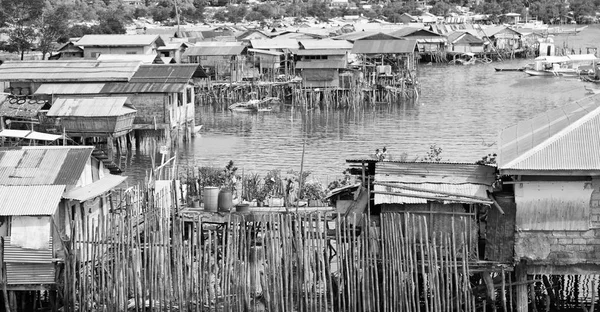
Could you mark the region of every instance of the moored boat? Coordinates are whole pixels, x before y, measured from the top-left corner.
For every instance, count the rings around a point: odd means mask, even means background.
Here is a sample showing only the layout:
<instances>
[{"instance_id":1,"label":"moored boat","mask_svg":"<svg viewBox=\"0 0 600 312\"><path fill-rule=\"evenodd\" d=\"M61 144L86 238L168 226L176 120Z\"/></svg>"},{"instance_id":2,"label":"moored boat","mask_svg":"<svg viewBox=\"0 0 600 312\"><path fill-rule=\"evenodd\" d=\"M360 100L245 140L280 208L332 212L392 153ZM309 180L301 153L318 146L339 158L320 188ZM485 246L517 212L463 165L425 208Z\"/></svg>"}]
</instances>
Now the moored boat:
<instances>
[{"instance_id":1,"label":"moored boat","mask_svg":"<svg viewBox=\"0 0 600 312\"><path fill-rule=\"evenodd\" d=\"M273 97L268 97L260 100L254 99L244 102L240 102L232 104L227 108L231 111L238 112L252 113L261 112L268 112L273 110L275 106L280 104L279 98Z\"/></svg>"}]
</instances>

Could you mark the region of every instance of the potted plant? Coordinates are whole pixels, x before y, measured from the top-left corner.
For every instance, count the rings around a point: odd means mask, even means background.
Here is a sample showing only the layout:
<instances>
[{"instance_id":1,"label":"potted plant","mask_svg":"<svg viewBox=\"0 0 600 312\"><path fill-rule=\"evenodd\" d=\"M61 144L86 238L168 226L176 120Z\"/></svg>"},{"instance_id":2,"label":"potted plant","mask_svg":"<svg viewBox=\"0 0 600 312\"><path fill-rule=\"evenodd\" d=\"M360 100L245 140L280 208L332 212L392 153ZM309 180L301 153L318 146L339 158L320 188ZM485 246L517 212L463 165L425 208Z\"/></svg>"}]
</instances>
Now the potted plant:
<instances>
[{"instance_id":1,"label":"potted plant","mask_svg":"<svg viewBox=\"0 0 600 312\"><path fill-rule=\"evenodd\" d=\"M315 207L316 206L323 206L322 200L325 196L324 186L318 181L314 181L309 181L304 184L303 194L303 198L308 201L309 206Z\"/></svg>"}]
</instances>

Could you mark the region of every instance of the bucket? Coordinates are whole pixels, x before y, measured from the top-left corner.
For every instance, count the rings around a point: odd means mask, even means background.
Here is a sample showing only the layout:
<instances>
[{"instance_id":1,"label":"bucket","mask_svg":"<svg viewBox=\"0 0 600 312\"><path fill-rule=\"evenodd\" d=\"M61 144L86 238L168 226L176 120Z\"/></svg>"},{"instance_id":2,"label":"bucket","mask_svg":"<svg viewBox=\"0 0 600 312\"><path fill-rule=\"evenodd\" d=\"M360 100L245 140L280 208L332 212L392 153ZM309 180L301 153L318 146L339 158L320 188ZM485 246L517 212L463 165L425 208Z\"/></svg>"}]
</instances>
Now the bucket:
<instances>
[{"instance_id":1,"label":"bucket","mask_svg":"<svg viewBox=\"0 0 600 312\"><path fill-rule=\"evenodd\" d=\"M221 189L218 195L218 210L223 211L230 211L233 206L232 197L232 193L230 189L224 188L225 189Z\"/></svg>"},{"instance_id":2,"label":"bucket","mask_svg":"<svg viewBox=\"0 0 600 312\"><path fill-rule=\"evenodd\" d=\"M204 211L211 211L216 212L218 207L218 199L219 189L218 187L214 187L208 186L209 187L204 187L203 194Z\"/></svg>"}]
</instances>

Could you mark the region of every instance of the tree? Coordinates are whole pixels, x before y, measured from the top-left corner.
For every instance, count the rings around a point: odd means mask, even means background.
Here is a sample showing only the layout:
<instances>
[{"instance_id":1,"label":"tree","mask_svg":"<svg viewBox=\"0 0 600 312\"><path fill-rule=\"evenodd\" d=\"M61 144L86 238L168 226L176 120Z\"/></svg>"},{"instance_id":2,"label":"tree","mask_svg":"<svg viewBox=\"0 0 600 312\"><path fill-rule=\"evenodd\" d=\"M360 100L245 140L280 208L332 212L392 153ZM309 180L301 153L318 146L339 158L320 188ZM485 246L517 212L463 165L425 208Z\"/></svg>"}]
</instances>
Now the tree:
<instances>
[{"instance_id":1,"label":"tree","mask_svg":"<svg viewBox=\"0 0 600 312\"><path fill-rule=\"evenodd\" d=\"M131 21L131 17L127 15L125 11L121 8L122 9L116 8L112 9L108 9L103 12L99 14L99 24L96 28L96 32L100 34L125 34L126 32L125 24Z\"/></svg>"},{"instance_id":2,"label":"tree","mask_svg":"<svg viewBox=\"0 0 600 312\"><path fill-rule=\"evenodd\" d=\"M595 10L594 4L587 0L572 0L570 3L570 8L573 12L573 16L576 21L581 21L582 17L589 15L592 15Z\"/></svg>"},{"instance_id":3,"label":"tree","mask_svg":"<svg viewBox=\"0 0 600 312\"><path fill-rule=\"evenodd\" d=\"M431 9L430 8L430 13L439 16L443 16L441 17L447 16L450 10L450 5L442 1L435 3Z\"/></svg>"},{"instance_id":4,"label":"tree","mask_svg":"<svg viewBox=\"0 0 600 312\"><path fill-rule=\"evenodd\" d=\"M39 20L39 24L38 28L39 34L39 49L42 53L42 59L45 59L46 54L50 52L53 43L58 41L58 39L65 36L68 30L68 23L70 16L70 8L64 4L55 8L46 7Z\"/></svg>"},{"instance_id":5,"label":"tree","mask_svg":"<svg viewBox=\"0 0 600 312\"><path fill-rule=\"evenodd\" d=\"M39 16L41 16L44 5L43 0L1 0L0 4L2 8L3 13L1 16L2 20L0 24L4 24L9 25L10 29L8 32L9 38L9 44L13 46L21 55L21 60L23 60L25 51L29 51L31 49L36 38L35 24Z\"/></svg>"}]
</instances>

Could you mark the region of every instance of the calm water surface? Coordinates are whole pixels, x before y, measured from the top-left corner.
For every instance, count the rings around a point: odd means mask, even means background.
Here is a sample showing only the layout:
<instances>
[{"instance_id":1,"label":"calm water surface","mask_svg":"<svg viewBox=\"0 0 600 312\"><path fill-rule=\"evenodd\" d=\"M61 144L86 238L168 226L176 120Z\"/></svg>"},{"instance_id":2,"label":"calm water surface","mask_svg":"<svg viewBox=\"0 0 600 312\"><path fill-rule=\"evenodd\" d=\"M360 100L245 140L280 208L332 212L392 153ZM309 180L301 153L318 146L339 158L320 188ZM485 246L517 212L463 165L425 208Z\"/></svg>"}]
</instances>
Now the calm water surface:
<instances>
[{"instance_id":1,"label":"calm water surface","mask_svg":"<svg viewBox=\"0 0 600 312\"><path fill-rule=\"evenodd\" d=\"M425 156L432 143L444 149L441 155L444 161L461 162L474 162L483 156L497 151L497 137L500 130L519 121L586 96L583 82L573 78L529 77L523 72L495 72L494 67L521 67L532 60L518 60L468 66L423 65L418 69L422 95L416 103L390 106L380 105L359 110L314 110L307 113L298 109L284 108L279 112L253 114L237 113L206 106L197 108L197 124L204 125L199 135L178 151L180 163L201 166L209 165L223 167L231 158L240 169L262 173L269 169L299 170L304 141L305 145L304 168L325 181L338 177L347 166L344 160L368 157L375 149L386 146L392 157L398 159L403 152L412 158ZM567 45L585 53L585 46L599 46L600 27L595 25L576 36L559 36L554 39L557 46ZM125 174L137 179L150 167L149 155L135 150Z\"/></svg>"}]
</instances>

